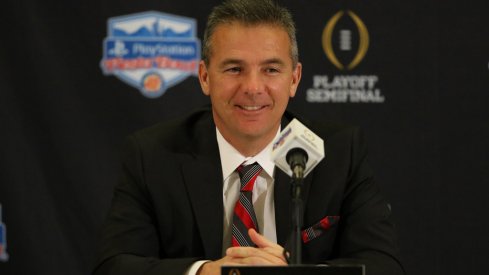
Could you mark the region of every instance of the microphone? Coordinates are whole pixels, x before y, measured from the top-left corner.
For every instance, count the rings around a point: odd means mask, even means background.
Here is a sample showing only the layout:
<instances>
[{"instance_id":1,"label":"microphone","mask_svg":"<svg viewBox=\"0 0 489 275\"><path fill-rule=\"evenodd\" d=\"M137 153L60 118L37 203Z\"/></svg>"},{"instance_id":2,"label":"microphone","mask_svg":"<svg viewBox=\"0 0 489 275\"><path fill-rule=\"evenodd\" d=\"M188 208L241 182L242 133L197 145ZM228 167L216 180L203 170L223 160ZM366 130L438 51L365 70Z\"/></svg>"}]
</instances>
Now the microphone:
<instances>
[{"instance_id":1,"label":"microphone","mask_svg":"<svg viewBox=\"0 0 489 275\"><path fill-rule=\"evenodd\" d=\"M318 136L310 130L298 120L294 118L283 130L277 139L273 142L272 155L272 159L280 169L293 178L300 179L306 177L312 170L324 157L324 141Z\"/></svg>"},{"instance_id":2,"label":"microphone","mask_svg":"<svg viewBox=\"0 0 489 275\"><path fill-rule=\"evenodd\" d=\"M301 232L303 223L303 205L301 193L303 179L324 157L324 143L322 139L311 131L295 118L283 130L273 143L272 154L272 159L279 168L292 177L291 186L291 200L293 207L291 218L292 229L289 241L288 242L291 248L290 261L292 265L300 265L302 261L302 254L301 250L302 244Z\"/></svg>"},{"instance_id":3,"label":"microphone","mask_svg":"<svg viewBox=\"0 0 489 275\"><path fill-rule=\"evenodd\" d=\"M296 147L289 150L286 155L286 160L292 170L293 174L292 176L295 178L303 178L304 176L304 172L308 158L308 154L307 153L304 149L297 147Z\"/></svg>"}]
</instances>

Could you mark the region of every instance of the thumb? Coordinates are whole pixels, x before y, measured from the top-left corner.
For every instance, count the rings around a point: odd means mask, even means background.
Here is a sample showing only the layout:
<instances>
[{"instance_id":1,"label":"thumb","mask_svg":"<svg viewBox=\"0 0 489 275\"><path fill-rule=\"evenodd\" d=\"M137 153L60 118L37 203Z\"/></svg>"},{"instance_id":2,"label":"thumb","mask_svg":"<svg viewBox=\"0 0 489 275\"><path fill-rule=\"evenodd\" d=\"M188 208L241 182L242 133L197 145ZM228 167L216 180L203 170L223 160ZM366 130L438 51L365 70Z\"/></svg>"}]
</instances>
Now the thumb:
<instances>
[{"instance_id":1,"label":"thumb","mask_svg":"<svg viewBox=\"0 0 489 275\"><path fill-rule=\"evenodd\" d=\"M257 230L254 229L249 229L248 233L252 242L256 244L259 248L270 247L274 247L278 245L274 243L269 240L262 235L255 231Z\"/></svg>"}]
</instances>

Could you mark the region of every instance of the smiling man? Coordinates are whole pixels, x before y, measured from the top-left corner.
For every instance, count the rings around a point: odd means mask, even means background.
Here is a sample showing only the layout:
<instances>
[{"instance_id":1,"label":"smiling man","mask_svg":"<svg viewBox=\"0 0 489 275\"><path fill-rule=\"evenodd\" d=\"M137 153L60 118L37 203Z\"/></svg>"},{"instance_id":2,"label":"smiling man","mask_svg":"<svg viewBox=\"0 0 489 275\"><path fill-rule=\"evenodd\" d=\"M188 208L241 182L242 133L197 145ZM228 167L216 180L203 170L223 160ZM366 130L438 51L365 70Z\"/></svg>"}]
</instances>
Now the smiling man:
<instances>
[{"instance_id":1,"label":"smiling man","mask_svg":"<svg viewBox=\"0 0 489 275\"><path fill-rule=\"evenodd\" d=\"M211 50L207 61L201 61L199 71L199 77L204 94L210 96L214 121L218 129L225 139L241 153L246 156L253 156L262 150L276 135L290 97L295 95L301 75L301 64L292 59L290 38L283 27L263 23L251 25L239 22L231 22L218 25L214 30L210 40Z\"/></svg>"},{"instance_id":2,"label":"smiling man","mask_svg":"<svg viewBox=\"0 0 489 275\"><path fill-rule=\"evenodd\" d=\"M214 8L208 20L203 43L203 58L199 67L199 78L203 93L210 98L211 106L195 112L179 120L164 122L136 133L128 138L123 165L123 175L115 190L111 208L102 232L99 256L94 274L219 274L222 265L288 265L283 253L291 230L290 216L290 188L288 176L276 168L270 157L272 142L282 128L296 116L286 110L290 98L295 96L300 79L302 66L299 62L294 24L289 11L270 0L229 0ZM314 123L300 120L325 140L326 157L305 180L303 194L304 206L304 232L314 233L303 235L302 262L310 264L329 264L358 263L366 265L367 274L390 275L404 274L399 258L394 229L390 216L390 209L380 193L367 162L365 144L358 128L326 123Z\"/></svg>"}]
</instances>

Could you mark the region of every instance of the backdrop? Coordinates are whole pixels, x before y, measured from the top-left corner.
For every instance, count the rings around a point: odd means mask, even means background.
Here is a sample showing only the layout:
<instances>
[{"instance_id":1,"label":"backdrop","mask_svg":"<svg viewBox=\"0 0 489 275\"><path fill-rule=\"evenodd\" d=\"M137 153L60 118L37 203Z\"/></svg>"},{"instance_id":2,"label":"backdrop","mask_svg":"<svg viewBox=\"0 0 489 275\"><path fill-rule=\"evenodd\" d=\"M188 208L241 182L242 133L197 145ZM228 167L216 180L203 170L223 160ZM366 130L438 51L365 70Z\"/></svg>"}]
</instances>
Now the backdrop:
<instances>
[{"instance_id":1,"label":"backdrop","mask_svg":"<svg viewBox=\"0 0 489 275\"><path fill-rule=\"evenodd\" d=\"M108 209L119 168L119 147L125 135L156 122L184 114L209 101L202 94L195 74L206 17L217 1L114 0L56 1L5 0L0 11L1 40L0 48L0 274L89 274L93 264L97 233ZM297 22L300 56L304 69L301 85L290 107L306 116L358 125L364 129L369 143L370 160L376 172L377 179L391 203L399 233L404 263L409 274L423 275L444 274L485 274L489 242L488 199L489 157L488 97L489 85L489 7L486 0L458 1L415 0L409 1L288 0L283 2L292 12Z\"/></svg>"}]
</instances>

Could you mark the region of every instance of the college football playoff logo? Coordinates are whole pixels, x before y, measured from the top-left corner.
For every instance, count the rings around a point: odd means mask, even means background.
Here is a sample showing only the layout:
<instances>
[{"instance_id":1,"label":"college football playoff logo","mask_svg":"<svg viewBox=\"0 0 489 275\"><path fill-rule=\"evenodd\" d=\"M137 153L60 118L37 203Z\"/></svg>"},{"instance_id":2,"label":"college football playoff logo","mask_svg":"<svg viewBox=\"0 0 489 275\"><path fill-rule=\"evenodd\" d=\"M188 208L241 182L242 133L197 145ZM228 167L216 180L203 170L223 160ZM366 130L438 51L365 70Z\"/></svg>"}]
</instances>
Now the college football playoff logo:
<instances>
[{"instance_id":1,"label":"college football playoff logo","mask_svg":"<svg viewBox=\"0 0 489 275\"><path fill-rule=\"evenodd\" d=\"M369 34L367 28L360 18L352 11L349 10L345 11L339 11L329 19L323 31L322 38L322 46L327 57L334 66L341 70L350 70L354 68L362 61L366 54L369 46ZM350 56L346 53L354 51L354 42L357 42L356 52L354 55ZM343 52L342 58L339 58L338 51ZM348 19L350 19L355 24L352 27ZM359 35L354 36L355 32Z\"/></svg>"}]
</instances>

